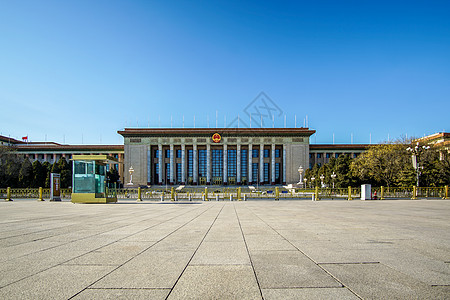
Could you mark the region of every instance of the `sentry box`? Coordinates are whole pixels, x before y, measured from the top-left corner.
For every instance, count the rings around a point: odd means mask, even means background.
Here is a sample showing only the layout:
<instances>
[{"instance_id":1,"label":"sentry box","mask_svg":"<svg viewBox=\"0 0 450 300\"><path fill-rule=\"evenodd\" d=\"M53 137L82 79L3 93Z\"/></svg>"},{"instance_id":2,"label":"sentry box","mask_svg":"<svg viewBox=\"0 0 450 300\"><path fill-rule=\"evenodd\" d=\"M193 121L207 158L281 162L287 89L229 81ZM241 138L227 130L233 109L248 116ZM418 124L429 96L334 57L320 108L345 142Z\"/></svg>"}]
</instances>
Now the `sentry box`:
<instances>
[{"instance_id":1,"label":"sentry box","mask_svg":"<svg viewBox=\"0 0 450 300\"><path fill-rule=\"evenodd\" d=\"M114 189L109 190L107 186L107 173L106 166L109 164L116 164L120 163L114 158L106 155L73 155L72 158L73 162L72 193L71 202L76 203L104 203L117 202L117 196Z\"/></svg>"}]
</instances>

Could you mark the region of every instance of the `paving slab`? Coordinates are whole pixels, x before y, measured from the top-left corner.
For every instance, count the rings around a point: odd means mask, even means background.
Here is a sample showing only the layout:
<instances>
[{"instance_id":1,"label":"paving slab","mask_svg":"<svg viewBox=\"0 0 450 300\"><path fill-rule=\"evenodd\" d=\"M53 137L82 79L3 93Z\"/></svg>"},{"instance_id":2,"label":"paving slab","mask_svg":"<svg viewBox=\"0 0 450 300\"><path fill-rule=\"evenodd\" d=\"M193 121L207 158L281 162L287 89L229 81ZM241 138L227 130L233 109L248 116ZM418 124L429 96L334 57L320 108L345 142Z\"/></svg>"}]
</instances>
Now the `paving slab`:
<instances>
[{"instance_id":1,"label":"paving slab","mask_svg":"<svg viewBox=\"0 0 450 300\"><path fill-rule=\"evenodd\" d=\"M92 288L84 290L79 294L72 299L80 300L84 299L88 300L95 299L99 300L114 299L121 299L126 300L130 299L141 300L145 300L152 299L157 300L161 299L162 300L166 298L170 291L170 289L90 289Z\"/></svg>"},{"instance_id":2,"label":"paving slab","mask_svg":"<svg viewBox=\"0 0 450 300\"><path fill-rule=\"evenodd\" d=\"M203 242L195 254L190 264L191 265L250 265L250 258L245 245L244 240L236 242L237 241L215 242Z\"/></svg>"},{"instance_id":3,"label":"paving slab","mask_svg":"<svg viewBox=\"0 0 450 300\"><path fill-rule=\"evenodd\" d=\"M360 299L348 289L343 287L341 288L300 288L278 289L261 289L265 300L276 300L280 299L287 300L305 299L318 300L338 299L343 300L355 300Z\"/></svg>"},{"instance_id":4,"label":"paving slab","mask_svg":"<svg viewBox=\"0 0 450 300\"><path fill-rule=\"evenodd\" d=\"M94 288L172 288L178 278L186 267L194 252L186 251L146 251L121 266L93 285Z\"/></svg>"},{"instance_id":5,"label":"paving slab","mask_svg":"<svg viewBox=\"0 0 450 300\"><path fill-rule=\"evenodd\" d=\"M105 266L57 266L20 281L14 283L0 289L0 299L67 299L76 294L112 270L113 267Z\"/></svg>"},{"instance_id":6,"label":"paving slab","mask_svg":"<svg viewBox=\"0 0 450 300\"><path fill-rule=\"evenodd\" d=\"M254 273L251 266L231 266L191 266L187 267L183 275L177 283L174 288L168 299L262 299Z\"/></svg>"},{"instance_id":7,"label":"paving slab","mask_svg":"<svg viewBox=\"0 0 450 300\"><path fill-rule=\"evenodd\" d=\"M259 283L262 288L289 288L312 287L341 287L342 285L317 265L304 255L298 251L252 251L251 257Z\"/></svg>"},{"instance_id":8,"label":"paving slab","mask_svg":"<svg viewBox=\"0 0 450 300\"><path fill-rule=\"evenodd\" d=\"M446 294L446 290L441 288L435 288L411 277L382 264L326 264L321 266L323 267L334 276L340 280L343 284L364 299L443 299L448 298L449 294Z\"/></svg>"}]
</instances>

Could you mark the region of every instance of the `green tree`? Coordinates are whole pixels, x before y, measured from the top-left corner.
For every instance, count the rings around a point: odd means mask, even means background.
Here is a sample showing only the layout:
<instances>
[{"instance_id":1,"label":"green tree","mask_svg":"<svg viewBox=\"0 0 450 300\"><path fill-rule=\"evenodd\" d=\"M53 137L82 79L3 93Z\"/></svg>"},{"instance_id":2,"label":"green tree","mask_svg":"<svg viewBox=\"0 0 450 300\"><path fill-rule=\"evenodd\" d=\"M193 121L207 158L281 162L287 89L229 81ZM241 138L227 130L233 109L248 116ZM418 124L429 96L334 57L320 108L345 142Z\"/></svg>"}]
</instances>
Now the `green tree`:
<instances>
[{"instance_id":1,"label":"green tree","mask_svg":"<svg viewBox=\"0 0 450 300\"><path fill-rule=\"evenodd\" d=\"M47 175L47 171L45 167L41 164L39 160L35 160L32 165L33 171L33 178L32 187L36 187L34 188L40 187L44 187L45 185L45 180Z\"/></svg>"},{"instance_id":2,"label":"green tree","mask_svg":"<svg viewBox=\"0 0 450 300\"><path fill-rule=\"evenodd\" d=\"M63 157L58 161L56 169L54 165L55 170L59 170L61 178L61 187L63 188L67 188L71 186L72 184L72 172L70 164L68 163L64 157Z\"/></svg>"},{"instance_id":3,"label":"green tree","mask_svg":"<svg viewBox=\"0 0 450 300\"><path fill-rule=\"evenodd\" d=\"M13 147L5 146L0 146L0 187L19 187L19 173L21 165L23 158L17 156L16 151Z\"/></svg>"},{"instance_id":4,"label":"green tree","mask_svg":"<svg viewBox=\"0 0 450 300\"><path fill-rule=\"evenodd\" d=\"M28 188L31 187L33 180L33 168L31 163L29 159L25 158L22 162L19 172L19 186L24 188Z\"/></svg>"},{"instance_id":5,"label":"green tree","mask_svg":"<svg viewBox=\"0 0 450 300\"><path fill-rule=\"evenodd\" d=\"M45 187L48 188L50 187L50 175L52 168L52 164L48 163L50 162L45 161L42 165L44 167L46 175L45 180Z\"/></svg>"},{"instance_id":6,"label":"green tree","mask_svg":"<svg viewBox=\"0 0 450 300\"><path fill-rule=\"evenodd\" d=\"M109 182L113 187L115 182L116 184L120 178L120 176L117 169L114 167L112 167L107 173L108 182Z\"/></svg>"}]
</instances>

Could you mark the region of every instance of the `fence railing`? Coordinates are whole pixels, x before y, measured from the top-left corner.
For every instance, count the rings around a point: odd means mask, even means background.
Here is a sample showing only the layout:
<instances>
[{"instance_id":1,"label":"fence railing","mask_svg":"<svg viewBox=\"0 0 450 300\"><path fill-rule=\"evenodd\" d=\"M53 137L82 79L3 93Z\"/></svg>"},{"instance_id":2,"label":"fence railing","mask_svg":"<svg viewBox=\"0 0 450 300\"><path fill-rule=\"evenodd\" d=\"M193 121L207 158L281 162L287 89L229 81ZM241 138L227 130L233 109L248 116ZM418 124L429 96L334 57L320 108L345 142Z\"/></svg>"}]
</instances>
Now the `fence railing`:
<instances>
[{"instance_id":1,"label":"fence railing","mask_svg":"<svg viewBox=\"0 0 450 300\"><path fill-rule=\"evenodd\" d=\"M278 200L283 199L310 199L314 200L329 199L355 200L361 198L361 188L357 187L339 188L333 188L299 189L295 188L291 189L287 189L283 187L262 187L256 188L244 186L239 188L233 187L178 187L126 188L117 189L115 188L108 189L107 193L108 197L115 197L119 200L133 199L150 200L223 200L272 199ZM446 185L445 187L408 187L404 188L394 187L372 187L372 199L376 200L393 199L449 199L449 189ZM39 188L0 188L0 199L39 199ZM61 199L71 199L71 189L61 189ZM42 191L42 199L50 199L50 189L45 187Z\"/></svg>"}]
</instances>

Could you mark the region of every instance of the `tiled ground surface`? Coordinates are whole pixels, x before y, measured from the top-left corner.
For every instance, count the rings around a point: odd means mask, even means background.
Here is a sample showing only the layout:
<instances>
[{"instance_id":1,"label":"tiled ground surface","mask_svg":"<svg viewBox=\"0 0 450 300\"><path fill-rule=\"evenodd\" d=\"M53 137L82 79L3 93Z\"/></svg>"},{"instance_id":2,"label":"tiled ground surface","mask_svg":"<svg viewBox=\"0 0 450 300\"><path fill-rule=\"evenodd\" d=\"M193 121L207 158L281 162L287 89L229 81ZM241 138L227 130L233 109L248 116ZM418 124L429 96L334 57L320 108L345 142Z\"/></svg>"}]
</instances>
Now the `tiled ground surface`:
<instances>
[{"instance_id":1,"label":"tiled ground surface","mask_svg":"<svg viewBox=\"0 0 450 300\"><path fill-rule=\"evenodd\" d=\"M387 201L272 201L177 203L123 203L104 205L90 205L26 201L0 202L0 299L269 299L426 299L450 299L450 200L392 200Z\"/></svg>"}]
</instances>

